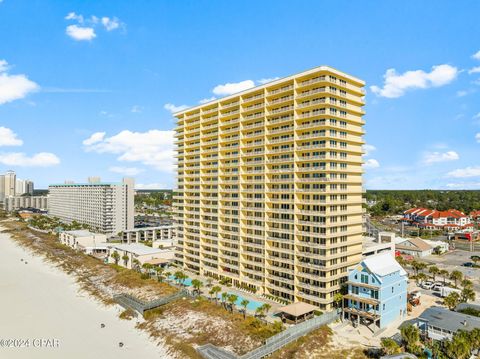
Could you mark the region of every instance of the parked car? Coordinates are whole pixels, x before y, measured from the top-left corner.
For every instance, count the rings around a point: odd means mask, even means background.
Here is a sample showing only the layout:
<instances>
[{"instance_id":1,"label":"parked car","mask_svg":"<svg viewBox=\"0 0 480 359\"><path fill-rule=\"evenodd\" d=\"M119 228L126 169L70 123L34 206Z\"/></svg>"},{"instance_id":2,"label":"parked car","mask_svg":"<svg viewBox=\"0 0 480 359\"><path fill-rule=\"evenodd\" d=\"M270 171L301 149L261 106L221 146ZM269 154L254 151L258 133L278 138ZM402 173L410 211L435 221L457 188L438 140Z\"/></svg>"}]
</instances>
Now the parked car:
<instances>
[{"instance_id":1,"label":"parked car","mask_svg":"<svg viewBox=\"0 0 480 359\"><path fill-rule=\"evenodd\" d=\"M437 292L441 290L441 289L444 285L444 284L439 282L435 282L433 286L431 288L432 291L436 291Z\"/></svg>"},{"instance_id":2,"label":"parked car","mask_svg":"<svg viewBox=\"0 0 480 359\"><path fill-rule=\"evenodd\" d=\"M431 290L435 283L430 281L426 281L424 282L420 285L423 289Z\"/></svg>"},{"instance_id":3,"label":"parked car","mask_svg":"<svg viewBox=\"0 0 480 359\"><path fill-rule=\"evenodd\" d=\"M474 267L474 263L470 262L465 262L467 263L463 263L462 266L467 267Z\"/></svg>"}]
</instances>

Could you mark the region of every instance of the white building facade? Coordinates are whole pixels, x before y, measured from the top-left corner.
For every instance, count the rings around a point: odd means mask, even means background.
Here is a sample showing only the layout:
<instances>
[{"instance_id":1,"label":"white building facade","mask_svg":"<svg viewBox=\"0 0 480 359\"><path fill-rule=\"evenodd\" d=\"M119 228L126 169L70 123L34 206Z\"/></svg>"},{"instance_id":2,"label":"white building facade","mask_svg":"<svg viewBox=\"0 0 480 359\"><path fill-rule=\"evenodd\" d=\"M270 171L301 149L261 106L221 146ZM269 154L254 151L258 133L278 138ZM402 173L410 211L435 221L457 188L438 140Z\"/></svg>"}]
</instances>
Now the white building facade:
<instances>
[{"instance_id":1,"label":"white building facade","mask_svg":"<svg viewBox=\"0 0 480 359\"><path fill-rule=\"evenodd\" d=\"M101 233L109 235L115 235L123 231L133 229L134 227L134 180L130 178L124 178L122 182L118 183L104 183L100 182L55 184L49 186L49 192L48 211L50 216L56 217L65 222L70 223L74 221L88 225L93 229Z\"/></svg>"},{"instance_id":2,"label":"white building facade","mask_svg":"<svg viewBox=\"0 0 480 359\"><path fill-rule=\"evenodd\" d=\"M5 197L4 202L4 209L9 212L15 211L21 209L30 209L47 210L48 206L48 200L47 196L12 196L8 197Z\"/></svg>"}]
</instances>

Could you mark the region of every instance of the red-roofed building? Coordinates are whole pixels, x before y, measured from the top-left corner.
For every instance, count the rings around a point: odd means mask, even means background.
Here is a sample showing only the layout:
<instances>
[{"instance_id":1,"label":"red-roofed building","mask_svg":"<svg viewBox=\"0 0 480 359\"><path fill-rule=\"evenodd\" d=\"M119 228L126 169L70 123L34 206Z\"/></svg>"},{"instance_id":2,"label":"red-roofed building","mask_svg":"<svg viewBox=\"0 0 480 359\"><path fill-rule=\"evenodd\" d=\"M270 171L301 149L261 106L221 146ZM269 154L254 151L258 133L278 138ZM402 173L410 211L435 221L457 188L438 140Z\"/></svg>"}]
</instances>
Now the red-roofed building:
<instances>
[{"instance_id":1,"label":"red-roofed building","mask_svg":"<svg viewBox=\"0 0 480 359\"><path fill-rule=\"evenodd\" d=\"M423 227L431 228L431 226L438 227L436 228L442 227L447 229L452 228L459 228L470 227L471 221L471 217L456 209L451 209L444 211L433 210L424 208L413 208L404 212L404 217L417 223Z\"/></svg>"},{"instance_id":2,"label":"red-roofed building","mask_svg":"<svg viewBox=\"0 0 480 359\"><path fill-rule=\"evenodd\" d=\"M480 223L480 210L475 210L477 211L472 211L470 214L470 216L471 220L477 223Z\"/></svg>"}]
</instances>

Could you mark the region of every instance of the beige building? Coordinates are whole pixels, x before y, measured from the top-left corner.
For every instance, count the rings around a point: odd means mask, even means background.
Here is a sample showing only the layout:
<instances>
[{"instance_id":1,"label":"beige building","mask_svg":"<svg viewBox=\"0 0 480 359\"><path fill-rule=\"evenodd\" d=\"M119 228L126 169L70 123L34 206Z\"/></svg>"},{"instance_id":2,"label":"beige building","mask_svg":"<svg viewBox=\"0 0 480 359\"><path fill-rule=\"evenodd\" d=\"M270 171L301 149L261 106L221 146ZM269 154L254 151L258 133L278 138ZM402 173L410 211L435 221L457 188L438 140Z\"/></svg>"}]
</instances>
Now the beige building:
<instances>
[{"instance_id":1,"label":"beige building","mask_svg":"<svg viewBox=\"0 0 480 359\"><path fill-rule=\"evenodd\" d=\"M176 245L175 225L163 225L161 226L136 228L122 232L122 240L127 243L139 243L147 241L152 242L152 246L155 248L159 248L159 246L166 247L172 247Z\"/></svg>"},{"instance_id":2,"label":"beige building","mask_svg":"<svg viewBox=\"0 0 480 359\"><path fill-rule=\"evenodd\" d=\"M80 223L89 225L93 230L110 235L116 235L125 230L133 229L134 225L134 180L129 178L124 178L122 182L118 183L103 183L96 180L86 183L77 183L55 184L49 186L48 214L68 223L75 221Z\"/></svg>"},{"instance_id":3,"label":"beige building","mask_svg":"<svg viewBox=\"0 0 480 359\"><path fill-rule=\"evenodd\" d=\"M362 257L362 166L364 81L329 67L322 66L176 113L177 124L178 189L175 198L178 244L177 261L186 268L206 276L230 278L234 285L255 288L260 292L294 301L304 301L326 309L332 305L333 297L347 277L347 268L359 262Z\"/></svg>"},{"instance_id":4,"label":"beige building","mask_svg":"<svg viewBox=\"0 0 480 359\"><path fill-rule=\"evenodd\" d=\"M41 210L47 210L48 205L48 201L47 196L12 196L4 198L4 204L3 208L8 212L15 211L20 209L24 209L31 208Z\"/></svg>"}]
</instances>

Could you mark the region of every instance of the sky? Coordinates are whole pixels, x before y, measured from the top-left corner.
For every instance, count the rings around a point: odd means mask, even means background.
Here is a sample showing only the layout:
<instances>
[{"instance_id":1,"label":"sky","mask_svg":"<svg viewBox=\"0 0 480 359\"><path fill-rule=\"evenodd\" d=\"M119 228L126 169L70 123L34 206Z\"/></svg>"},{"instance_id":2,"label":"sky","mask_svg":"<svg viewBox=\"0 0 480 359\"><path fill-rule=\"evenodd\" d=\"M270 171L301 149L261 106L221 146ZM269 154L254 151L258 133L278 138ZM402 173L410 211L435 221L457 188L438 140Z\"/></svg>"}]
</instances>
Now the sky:
<instances>
[{"instance_id":1,"label":"sky","mask_svg":"<svg viewBox=\"0 0 480 359\"><path fill-rule=\"evenodd\" d=\"M136 177L137 188L174 188L173 143L174 122L171 112L263 83L322 65L329 65L366 81L365 188L370 189L480 189L480 1L334 1L250 1L161 1L110 1L0 0L0 173L13 168L19 178L34 179L37 189L68 180L82 182L89 176L99 176L106 181L118 181L124 176Z\"/></svg>"}]
</instances>

